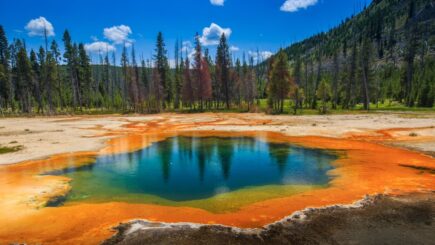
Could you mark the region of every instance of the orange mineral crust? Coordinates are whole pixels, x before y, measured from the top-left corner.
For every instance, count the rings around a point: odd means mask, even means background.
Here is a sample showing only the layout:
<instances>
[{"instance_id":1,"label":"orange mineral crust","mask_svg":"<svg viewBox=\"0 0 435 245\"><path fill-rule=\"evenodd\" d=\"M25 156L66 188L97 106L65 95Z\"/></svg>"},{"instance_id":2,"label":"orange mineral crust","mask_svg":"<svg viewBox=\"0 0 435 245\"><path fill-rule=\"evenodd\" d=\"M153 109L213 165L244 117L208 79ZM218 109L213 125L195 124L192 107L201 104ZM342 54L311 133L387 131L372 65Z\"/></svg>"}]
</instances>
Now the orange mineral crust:
<instances>
[{"instance_id":1,"label":"orange mineral crust","mask_svg":"<svg viewBox=\"0 0 435 245\"><path fill-rule=\"evenodd\" d=\"M130 125L120 132L106 132L110 135L121 135L109 141L107 146L99 152L85 152L55 156L45 160L31 161L18 164L0 167L0 237L0 244L18 243L39 244L98 244L115 233L110 229L120 223L135 219L143 219L166 222L189 222L209 224L220 224L248 228L260 227L281 219L296 211L309 207L319 207L338 204L349 204L361 199L366 195L385 193L393 195L414 192L429 192L435 190L435 176L430 172L421 169L435 169L435 159L416 152L385 146L362 139L342 139L319 137L292 137L277 133L200 131L192 132L180 131L183 127L174 125L166 127L165 133L161 133L157 124L140 125L136 123ZM60 207L49 208L43 206L48 200L69 191L68 179L64 177L39 175L47 171L92 163L97 154L112 154L136 150L174 135L195 136L247 136L258 137L268 141L287 142L307 147L329 150L339 152L341 157L333 163L335 169L328 173L334 177L328 188L311 190L301 194L249 204L236 211L229 213L213 213L199 209L187 207L174 207L140 204L118 203L119 202L97 204L87 203L75 203Z\"/></svg>"}]
</instances>

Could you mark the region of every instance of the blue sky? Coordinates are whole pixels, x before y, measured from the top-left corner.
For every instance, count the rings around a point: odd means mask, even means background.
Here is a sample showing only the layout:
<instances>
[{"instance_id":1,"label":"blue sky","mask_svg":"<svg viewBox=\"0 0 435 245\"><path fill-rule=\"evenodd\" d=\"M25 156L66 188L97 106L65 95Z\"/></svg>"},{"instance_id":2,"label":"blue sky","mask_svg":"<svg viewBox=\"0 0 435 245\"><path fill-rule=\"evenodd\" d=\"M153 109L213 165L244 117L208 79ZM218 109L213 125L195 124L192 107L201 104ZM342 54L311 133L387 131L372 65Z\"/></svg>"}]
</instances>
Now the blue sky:
<instances>
[{"instance_id":1,"label":"blue sky","mask_svg":"<svg viewBox=\"0 0 435 245\"><path fill-rule=\"evenodd\" d=\"M222 32L229 34L229 41L233 49L233 55L239 57L244 53L260 50L265 56L276 51L281 47L285 47L292 43L303 39L321 31L325 31L337 25L345 18L360 10L365 3L369 4L371 0L207 0L151 0L145 1L123 0L73 0L69 1L47 0L0 0L0 8L4 10L0 16L0 24L5 28L9 40L16 38L25 38L29 48L36 48L43 44L43 39L40 35L42 26L49 30L50 38L54 38L61 43L63 30L69 29L74 41L87 44L88 51L96 58L96 53L102 49L120 53L123 43L134 44L138 56L151 57L153 52L157 31L163 31L170 58L174 56L174 44L177 39L185 41L185 48L189 49L188 41L193 42L196 31L200 34L202 42L213 53L215 49L215 37Z\"/></svg>"}]
</instances>

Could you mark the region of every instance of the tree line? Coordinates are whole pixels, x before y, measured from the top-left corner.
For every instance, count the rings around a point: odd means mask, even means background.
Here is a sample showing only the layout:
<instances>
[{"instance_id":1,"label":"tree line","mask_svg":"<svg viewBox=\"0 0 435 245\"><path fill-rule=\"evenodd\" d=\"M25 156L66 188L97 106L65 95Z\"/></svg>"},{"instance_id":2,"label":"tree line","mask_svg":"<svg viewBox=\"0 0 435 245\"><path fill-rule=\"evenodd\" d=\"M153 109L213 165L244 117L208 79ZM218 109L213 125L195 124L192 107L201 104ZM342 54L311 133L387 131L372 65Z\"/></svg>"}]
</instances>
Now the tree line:
<instances>
[{"instance_id":1,"label":"tree line","mask_svg":"<svg viewBox=\"0 0 435 245\"><path fill-rule=\"evenodd\" d=\"M57 41L53 39L49 45L46 39L46 47L41 46L38 50L27 49L25 40L15 39L9 44L2 26L0 26L0 112L53 114L65 112L77 112L98 109L115 112L155 113L163 111L185 109L202 111L216 109L246 108L250 111L254 106L254 99L260 99L257 95L259 75L252 58L248 61L244 59L233 62L225 35L221 36L214 60L208 50L203 48L198 35L196 35L194 52L183 57L179 42L175 48L175 67L170 68L166 45L162 33L158 33L154 55L152 59L137 58L134 45L129 48L124 45L118 66L115 53L99 53L99 64L91 64L91 60L82 43L74 43L68 30L63 33L64 54L61 54Z\"/></svg>"},{"instance_id":2,"label":"tree line","mask_svg":"<svg viewBox=\"0 0 435 245\"><path fill-rule=\"evenodd\" d=\"M242 59L233 60L226 36L222 34L214 57L203 47L197 33L192 54L182 54L180 42L175 43L174 66L170 66L165 41L162 33L158 33L153 57L146 60L136 54L134 45L124 45L119 62L114 52L100 52L98 64L92 64L83 44L74 42L67 29L62 36L63 55L56 40L49 42L45 36L45 47L41 46L38 50L28 49L24 40L15 39L9 44L4 29L0 25L0 113L34 113L47 114L89 112L96 110L104 112L115 112L156 113L164 111L194 111L227 110L259 111L265 100L268 113L298 112L303 109L316 109L322 114L331 109L352 109L360 105L368 111L373 104L400 102L407 106L433 107L435 98L435 62L433 49L434 37L434 19L432 13L435 7L422 1L383 0L374 2L360 14L349 19L327 33L321 33L281 51L264 61L243 55ZM402 25L397 24L397 18L387 14L392 9L395 16L398 10L404 11Z\"/></svg>"}]
</instances>

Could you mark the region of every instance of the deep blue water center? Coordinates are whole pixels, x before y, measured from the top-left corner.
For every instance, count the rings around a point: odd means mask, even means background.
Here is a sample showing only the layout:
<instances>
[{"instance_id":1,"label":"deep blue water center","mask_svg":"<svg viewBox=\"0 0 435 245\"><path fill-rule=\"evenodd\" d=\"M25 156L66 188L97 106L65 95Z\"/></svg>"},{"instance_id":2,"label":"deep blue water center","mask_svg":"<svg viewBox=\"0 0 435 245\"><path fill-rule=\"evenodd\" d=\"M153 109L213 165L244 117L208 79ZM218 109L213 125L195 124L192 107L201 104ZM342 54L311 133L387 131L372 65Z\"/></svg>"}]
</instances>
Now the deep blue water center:
<instances>
[{"instance_id":1,"label":"deep blue water center","mask_svg":"<svg viewBox=\"0 0 435 245\"><path fill-rule=\"evenodd\" d=\"M326 172L332 168L330 162L336 159L336 156L324 151L305 148L283 143L271 143L257 138L245 137L230 138L222 137L172 137L135 152L122 154L101 156L96 159L95 163L77 168L72 168L54 172L49 174L69 176L72 180L72 191L68 199L81 200L113 197L115 199L123 195L146 194L172 201L184 201L208 198L220 193L229 192L247 187L252 187L268 185L323 185L328 183L330 179Z\"/></svg>"}]
</instances>

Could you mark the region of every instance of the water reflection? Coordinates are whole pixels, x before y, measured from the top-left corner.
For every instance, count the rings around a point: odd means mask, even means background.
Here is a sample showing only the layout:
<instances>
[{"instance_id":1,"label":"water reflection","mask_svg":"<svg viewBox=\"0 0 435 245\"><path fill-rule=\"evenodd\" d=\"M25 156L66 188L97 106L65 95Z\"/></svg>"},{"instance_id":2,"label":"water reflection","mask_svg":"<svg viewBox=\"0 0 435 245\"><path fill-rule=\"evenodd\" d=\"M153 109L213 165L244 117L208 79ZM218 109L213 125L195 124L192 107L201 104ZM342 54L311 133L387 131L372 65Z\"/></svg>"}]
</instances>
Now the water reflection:
<instances>
[{"instance_id":1,"label":"water reflection","mask_svg":"<svg viewBox=\"0 0 435 245\"><path fill-rule=\"evenodd\" d=\"M228 179L230 175L231 163L232 165L233 149L234 145L242 145L236 140L234 140L234 144L231 139L221 139L219 144L217 144L217 152L220 164L221 165L222 175L225 180L229 180Z\"/></svg>"},{"instance_id":2,"label":"water reflection","mask_svg":"<svg viewBox=\"0 0 435 245\"><path fill-rule=\"evenodd\" d=\"M165 183L169 181L171 166L171 154L173 150L173 147L175 142L173 141L164 141L157 144L155 144L155 146L157 153L160 157L160 163L162 171L162 176ZM130 154L133 155L135 154Z\"/></svg>"},{"instance_id":3,"label":"water reflection","mask_svg":"<svg viewBox=\"0 0 435 245\"><path fill-rule=\"evenodd\" d=\"M72 186L73 194L69 199L104 198L116 198L123 195L148 194L175 201L181 201L207 198L219 193L231 191L251 186L300 184L311 184L316 185L328 183L329 179L326 173L332 168L329 163L337 157L322 151L309 149L284 144L270 143L254 138L243 137L231 138L209 137L175 137L155 143L148 147L136 152L98 157L94 164L54 172L50 174L65 175L73 179Z\"/></svg>"},{"instance_id":4,"label":"water reflection","mask_svg":"<svg viewBox=\"0 0 435 245\"><path fill-rule=\"evenodd\" d=\"M268 143L268 146L269 154L273 162L277 165L281 177L284 173L287 165L291 159L289 159L290 151L290 147L289 147L285 145L280 145L278 146L275 144Z\"/></svg>"},{"instance_id":5,"label":"water reflection","mask_svg":"<svg viewBox=\"0 0 435 245\"><path fill-rule=\"evenodd\" d=\"M204 177L206 169L206 166L210 163L214 148L215 147L213 143L209 141L203 141L201 140L196 142L196 147L194 146L197 151L196 153L197 157L197 162L199 175L199 179L202 183L204 181ZM189 145L192 146L192 144Z\"/></svg>"}]
</instances>

